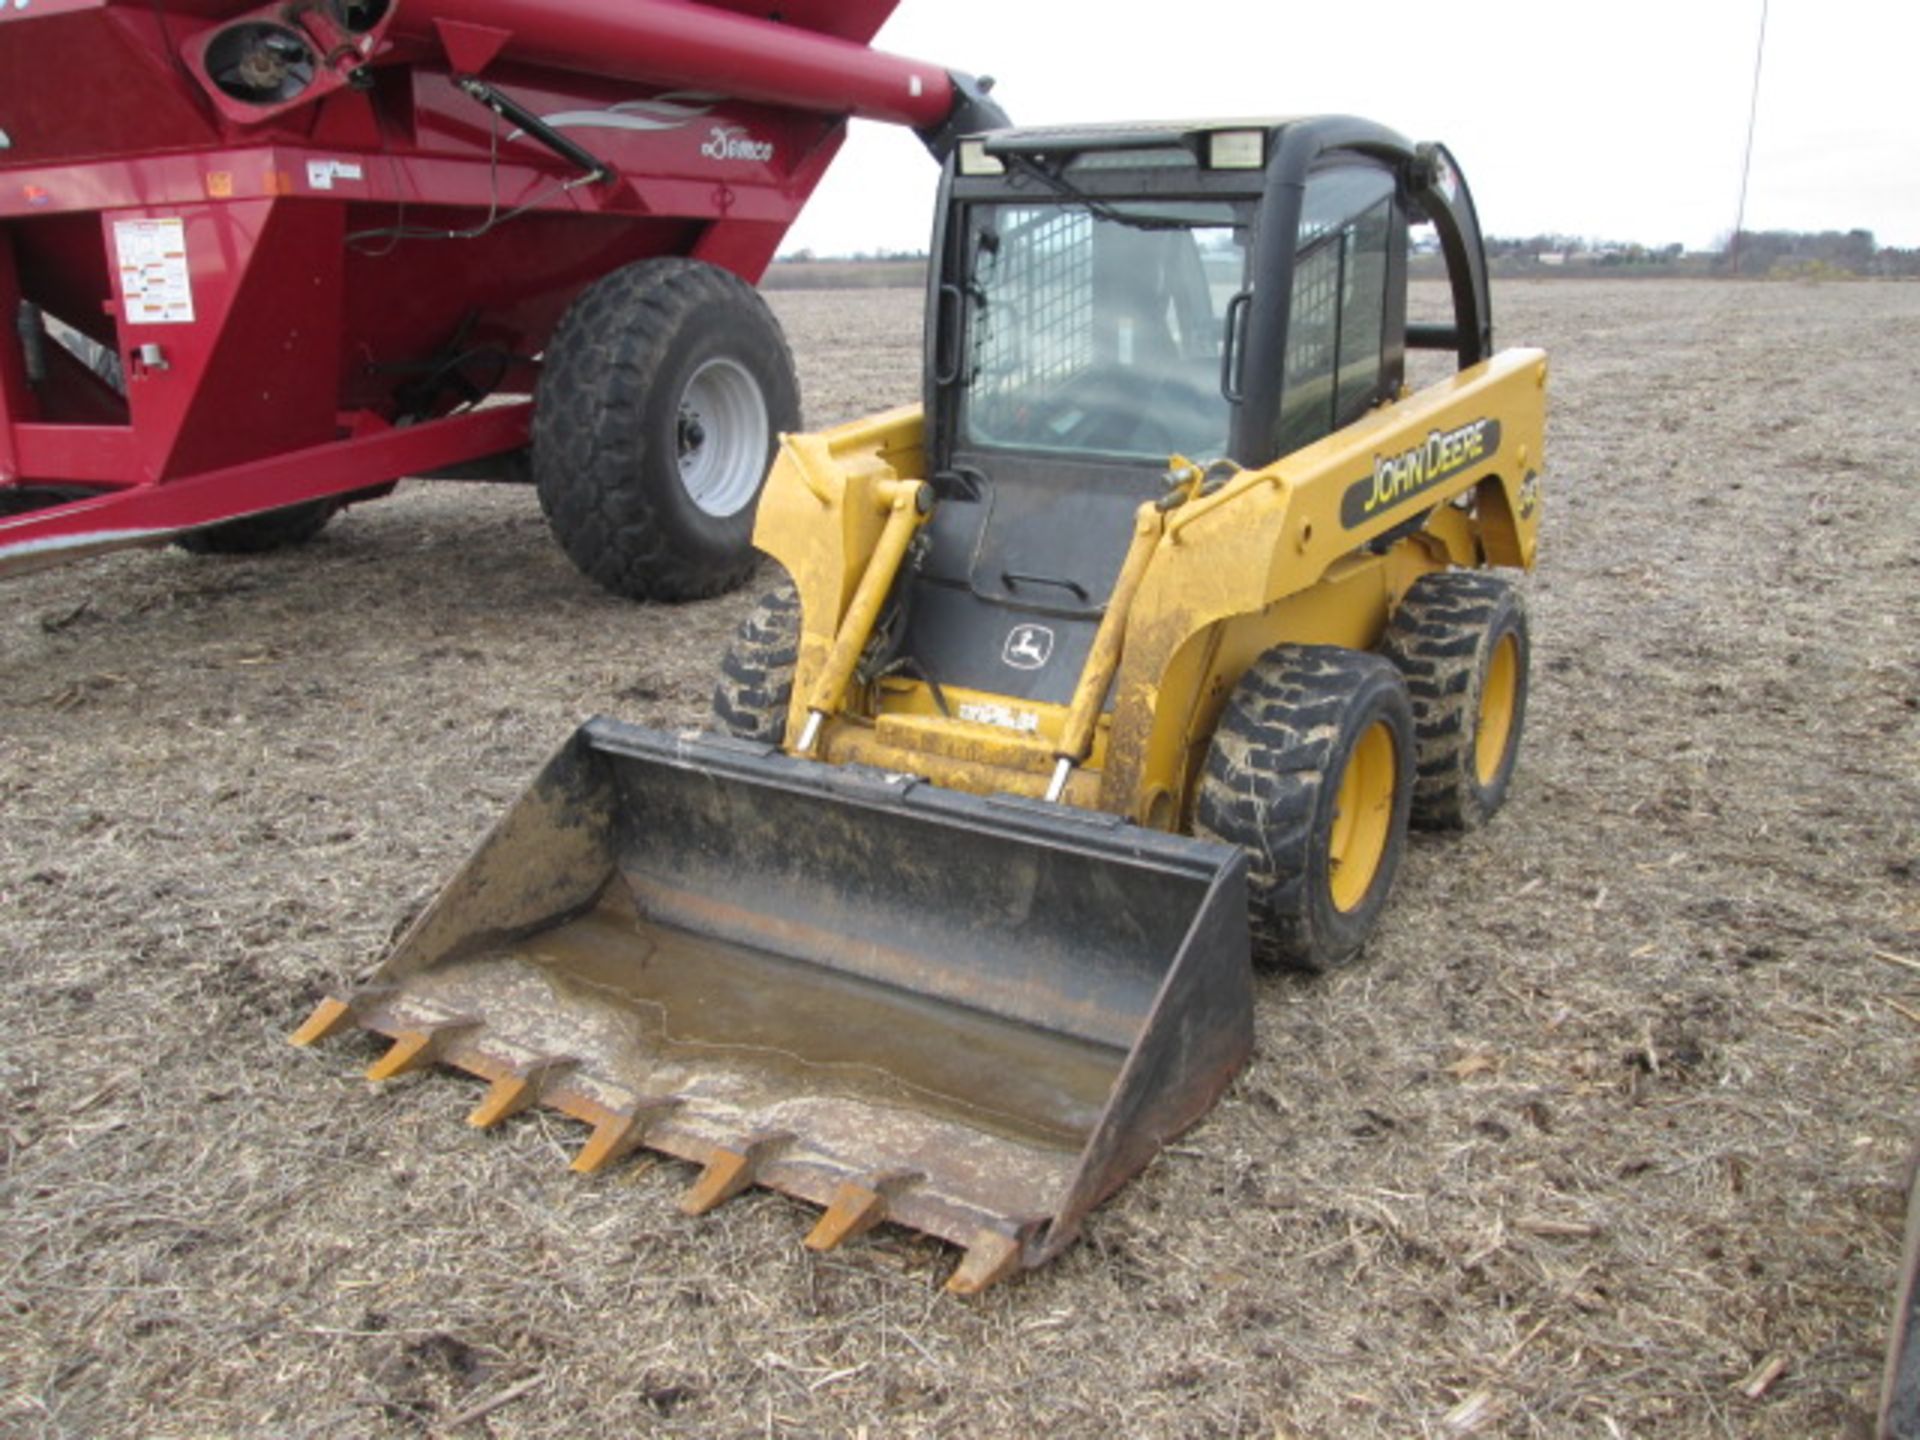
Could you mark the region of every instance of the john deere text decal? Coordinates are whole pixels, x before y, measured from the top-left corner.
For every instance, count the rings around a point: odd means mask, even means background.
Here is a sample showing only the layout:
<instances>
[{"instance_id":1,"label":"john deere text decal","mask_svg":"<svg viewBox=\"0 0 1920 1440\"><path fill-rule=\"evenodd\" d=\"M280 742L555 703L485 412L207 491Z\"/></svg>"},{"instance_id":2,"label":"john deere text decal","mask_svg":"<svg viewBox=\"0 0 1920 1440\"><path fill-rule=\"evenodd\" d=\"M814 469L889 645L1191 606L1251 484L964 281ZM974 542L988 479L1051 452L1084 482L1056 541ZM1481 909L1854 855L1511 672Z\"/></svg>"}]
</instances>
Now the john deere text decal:
<instances>
[{"instance_id":1,"label":"john deere text decal","mask_svg":"<svg viewBox=\"0 0 1920 1440\"><path fill-rule=\"evenodd\" d=\"M1371 474L1347 487L1342 500L1342 523L1349 529L1358 527L1413 496L1493 457L1500 445L1500 422L1491 417L1474 420L1449 431L1432 430L1424 442L1396 455L1376 456Z\"/></svg>"}]
</instances>

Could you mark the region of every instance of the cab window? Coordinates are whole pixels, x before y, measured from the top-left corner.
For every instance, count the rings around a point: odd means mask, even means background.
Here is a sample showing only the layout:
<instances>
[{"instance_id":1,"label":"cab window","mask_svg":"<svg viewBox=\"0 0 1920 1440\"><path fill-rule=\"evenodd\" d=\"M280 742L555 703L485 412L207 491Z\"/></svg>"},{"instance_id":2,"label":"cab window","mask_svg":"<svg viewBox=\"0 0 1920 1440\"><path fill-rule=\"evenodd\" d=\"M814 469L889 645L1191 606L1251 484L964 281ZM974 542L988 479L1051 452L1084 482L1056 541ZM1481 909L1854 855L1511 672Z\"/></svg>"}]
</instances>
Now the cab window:
<instances>
[{"instance_id":1,"label":"cab window","mask_svg":"<svg viewBox=\"0 0 1920 1440\"><path fill-rule=\"evenodd\" d=\"M1070 200L978 205L970 208L970 313L959 428L964 443L972 446L1108 455L1161 462L1175 452L1206 460L1226 453L1232 414L1219 382L1227 307L1245 285L1249 202L1193 199L1115 201L1094 210Z\"/></svg>"},{"instance_id":2,"label":"cab window","mask_svg":"<svg viewBox=\"0 0 1920 1440\"><path fill-rule=\"evenodd\" d=\"M1279 454L1289 453L1358 418L1381 397L1390 245L1393 234L1393 179L1387 172L1373 167L1349 165L1316 173L1309 180L1303 200L1285 356L1284 385L1277 436Z\"/></svg>"}]
</instances>

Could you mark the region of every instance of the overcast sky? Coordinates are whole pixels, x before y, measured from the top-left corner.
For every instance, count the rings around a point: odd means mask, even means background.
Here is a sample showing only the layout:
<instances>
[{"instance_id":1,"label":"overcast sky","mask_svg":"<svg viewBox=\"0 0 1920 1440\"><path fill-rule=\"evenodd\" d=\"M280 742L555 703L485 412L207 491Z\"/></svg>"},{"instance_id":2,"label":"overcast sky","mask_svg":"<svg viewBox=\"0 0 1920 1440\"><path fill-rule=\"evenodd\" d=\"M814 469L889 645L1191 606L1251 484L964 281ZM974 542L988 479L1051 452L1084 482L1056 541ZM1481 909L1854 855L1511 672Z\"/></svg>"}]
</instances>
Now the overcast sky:
<instances>
[{"instance_id":1,"label":"overcast sky","mask_svg":"<svg viewBox=\"0 0 1920 1440\"><path fill-rule=\"evenodd\" d=\"M1416 139L1444 140L1469 178L1487 234L1522 236L1545 232L1706 248L1733 228L1762 0L1320 0L1312 5L1283 0L903 0L876 42L880 48L997 79L995 94L1017 123L1348 112L1381 121ZM1770 0L1746 220L1749 229L1872 229L1881 245L1920 246L1920 0ZM909 132L860 122L783 248L837 254L926 247L935 168Z\"/></svg>"}]
</instances>

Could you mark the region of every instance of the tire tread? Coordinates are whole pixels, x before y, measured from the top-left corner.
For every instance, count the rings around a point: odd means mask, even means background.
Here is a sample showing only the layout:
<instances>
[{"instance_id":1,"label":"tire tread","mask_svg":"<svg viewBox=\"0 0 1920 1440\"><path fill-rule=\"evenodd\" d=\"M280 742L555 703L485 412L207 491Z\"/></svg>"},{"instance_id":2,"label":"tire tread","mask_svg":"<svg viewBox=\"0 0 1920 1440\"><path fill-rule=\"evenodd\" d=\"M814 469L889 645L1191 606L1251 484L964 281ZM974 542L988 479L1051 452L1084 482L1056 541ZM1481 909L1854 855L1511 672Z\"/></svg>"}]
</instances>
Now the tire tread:
<instances>
[{"instance_id":1,"label":"tire tread","mask_svg":"<svg viewBox=\"0 0 1920 1440\"><path fill-rule=\"evenodd\" d=\"M784 737L798 653L800 603L797 589L789 578L763 593L742 622L723 657L711 702L712 729L745 740L778 745Z\"/></svg>"},{"instance_id":2,"label":"tire tread","mask_svg":"<svg viewBox=\"0 0 1920 1440\"><path fill-rule=\"evenodd\" d=\"M1342 745L1351 712L1387 680L1398 690L1393 670L1375 654L1338 647L1282 645L1263 654L1238 682L1217 724L1196 794L1195 833L1243 848L1248 855L1249 916L1255 959L1264 964L1320 972L1356 955L1363 937L1335 935L1308 890L1322 789L1339 778L1329 770L1347 754ZM1390 886L1401 837L1391 837L1376 892Z\"/></svg>"},{"instance_id":3,"label":"tire tread","mask_svg":"<svg viewBox=\"0 0 1920 1440\"><path fill-rule=\"evenodd\" d=\"M542 509L563 548L581 571L611 592L633 599L679 601L707 598L736 588L749 578L759 558L749 544L732 556L714 556L682 543L646 481L646 406L670 354L671 342L703 309L737 307L751 326L760 321L784 379L780 392L765 395L774 432L798 427L799 415L792 391L793 360L780 327L758 292L727 270L679 256L632 263L605 276L584 291L564 317L548 347L533 424L534 474Z\"/></svg>"},{"instance_id":4,"label":"tire tread","mask_svg":"<svg viewBox=\"0 0 1920 1440\"><path fill-rule=\"evenodd\" d=\"M1411 823L1425 829L1472 829L1483 823L1502 804L1523 721L1528 633L1523 597L1507 578L1485 571L1447 570L1423 575L1407 590L1390 621L1380 650L1404 676L1413 705L1415 728L1415 778ZM1491 788L1482 789L1474 772L1474 726L1479 698L1476 683L1498 637L1511 625L1519 635L1523 668L1507 768Z\"/></svg>"}]
</instances>

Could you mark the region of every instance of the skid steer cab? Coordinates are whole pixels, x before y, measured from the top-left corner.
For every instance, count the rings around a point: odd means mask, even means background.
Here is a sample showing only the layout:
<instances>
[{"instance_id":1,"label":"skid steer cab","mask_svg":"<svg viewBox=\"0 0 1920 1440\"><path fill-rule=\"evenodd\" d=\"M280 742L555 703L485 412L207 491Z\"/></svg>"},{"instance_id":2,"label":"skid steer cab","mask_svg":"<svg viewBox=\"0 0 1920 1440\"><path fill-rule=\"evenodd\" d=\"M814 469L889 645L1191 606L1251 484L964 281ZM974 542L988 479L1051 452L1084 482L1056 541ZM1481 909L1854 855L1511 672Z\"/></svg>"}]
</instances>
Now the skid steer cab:
<instances>
[{"instance_id":1,"label":"skid steer cab","mask_svg":"<svg viewBox=\"0 0 1920 1440\"><path fill-rule=\"evenodd\" d=\"M1526 610L1508 572L1532 567L1539 515L1546 363L1539 351L1494 352L1481 241L1468 189L1447 152L1353 118L1000 131L964 138L945 165L927 305L923 405L781 443L754 537L779 570L722 661L711 735L668 737L598 720L577 735L366 988L324 1003L299 1039L354 1025L394 1039L377 1075L441 1058L492 1081L481 1124L540 1099L594 1126L580 1164L590 1168L642 1143L701 1164L685 1206L699 1211L756 1182L827 1207L808 1244L825 1249L888 1219L966 1247L951 1287L966 1292L1059 1253L1095 1205L1214 1103L1252 1046L1249 960L1319 971L1356 956L1384 910L1410 824L1465 829L1487 820L1505 800L1524 723L1529 657ZM1410 324L1407 281L1417 229L1445 264L1451 319ZM1416 393L1404 381L1409 349L1448 352L1451 374Z\"/></svg>"}]
</instances>

